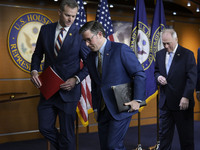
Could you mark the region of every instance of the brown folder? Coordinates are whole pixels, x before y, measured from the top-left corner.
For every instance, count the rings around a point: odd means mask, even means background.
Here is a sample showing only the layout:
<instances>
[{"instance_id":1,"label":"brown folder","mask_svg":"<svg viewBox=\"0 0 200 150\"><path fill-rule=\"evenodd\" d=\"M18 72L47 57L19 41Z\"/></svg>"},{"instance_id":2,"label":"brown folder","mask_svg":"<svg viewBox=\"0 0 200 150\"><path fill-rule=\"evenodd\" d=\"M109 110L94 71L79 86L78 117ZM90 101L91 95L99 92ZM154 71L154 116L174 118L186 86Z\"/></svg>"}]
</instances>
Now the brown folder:
<instances>
[{"instance_id":1,"label":"brown folder","mask_svg":"<svg viewBox=\"0 0 200 150\"><path fill-rule=\"evenodd\" d=\"M133 100L133 83L126 83L117 85L111 87L113 90L115 97L117 105L119 112L121 112L128 111L130 108L130 106L126 106L123 104L129 102ZM144 102L143 100L140 104L140 107L147 105L146 104L145 100Z\"/></svg>"},{"instance_id":2,"label":"brown folder","mask_svg":"<svg viewBox=\"0 0 200 150\"><path fill-rule=\"evenodd\" d=\"M40 87L40 91L47 101L50 97L51 97L60 89L60 85L64 82L58 74L49 66L49 67L42 72L39 76L40 82L41 80L42 86Z\"/></svg>"}]
</instances>

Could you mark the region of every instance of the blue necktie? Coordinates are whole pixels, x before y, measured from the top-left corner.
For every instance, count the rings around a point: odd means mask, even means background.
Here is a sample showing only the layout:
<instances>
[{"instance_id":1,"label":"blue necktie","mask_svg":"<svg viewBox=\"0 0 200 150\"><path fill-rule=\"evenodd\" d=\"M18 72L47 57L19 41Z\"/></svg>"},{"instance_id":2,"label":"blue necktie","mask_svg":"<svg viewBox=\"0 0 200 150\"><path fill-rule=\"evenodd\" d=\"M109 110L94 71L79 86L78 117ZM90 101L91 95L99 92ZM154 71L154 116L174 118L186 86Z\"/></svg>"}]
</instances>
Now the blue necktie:
<instances>
[{"instance_id":1,"label":"blue necktie","mask_svg":"<svg viewBox=\"0 0 200 150\"><path fill-rule=\"evenodd\" d=\"M169 57L166 69L167 74L168 74L172 61L172 52L167 53L169 54Z\"/></svg>"}]
</instances>

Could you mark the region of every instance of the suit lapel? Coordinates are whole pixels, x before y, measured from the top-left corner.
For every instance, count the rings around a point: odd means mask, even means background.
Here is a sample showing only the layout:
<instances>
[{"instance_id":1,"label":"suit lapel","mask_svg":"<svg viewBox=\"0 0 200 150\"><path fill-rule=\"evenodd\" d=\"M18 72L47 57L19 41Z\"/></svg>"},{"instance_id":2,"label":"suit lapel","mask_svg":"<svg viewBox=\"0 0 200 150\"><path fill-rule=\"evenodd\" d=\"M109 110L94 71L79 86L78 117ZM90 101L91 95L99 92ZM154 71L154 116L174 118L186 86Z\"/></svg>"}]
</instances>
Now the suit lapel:
<instances>
[{"instance_id":1,"label":"suit lapel","mask_svg":"<svg viewBox=\"0 0 200 150\"><path fill-rule=\"evenodd\" d=\"M73 41L72 37L73 37L75 27L74 23L69 29L65 38L63 42L63 44L61 48L59 53L58 54L57 58L60 56L62 56L62 53L66 53L66 49L68 51L71 49L69 48Z\"/></svg>"},{"instance_id":2,"label":"suit lapel","mask_svg":"<svg viewBox=\"0 0 200 150\"><path fill-rule=\"evenodd\" d=\"M166 59L166 50L164 50L162 56L161 54L162 58L159 59L163 60L160 62L162 63L161 66L165 66L162 68L164 68L164 72L165 76L167 76L166 69L165 61Z\"/></svg>"},{"instance_id":3,"label":"suit lapel","mask_svg":"<svg viewBox=\"0 0 200 150\"><path fill-rule=\"evenodd\" d=\"M75 27L73 24L69 29L65 38L63 42L63 47L65 47L69 45L72 45L70 44L74 41L72 39Z\"/></svg>"},{"instance_id":4,"label":"suit lapel","mask_svg":"<svg viewBox=\"0 0 200 150\"><path fill-rule=\"evenodd\" d=\"M98 72L96 65L96 60L97 54L98 53L94 52L89 53L91 54L90 61L89 60L90 63L86 65L90 66L92 66L88 68L91 68L92 72L91 70L92 75L93 73L94 79L97 79L97 83L102 81L101 80L101 79Z\"/></svg>"},{"instance_id":5,"label":"suit lapel","mask_svg":"<svg viewBox=\"0 0 200 150\"><path fill-rule=\"evenodd\" d=\"M168 75L172 74L173 72L173 70L174 72L176 67L177 61L178 61L180 56L181 56L181 51L179 46L178 46L175 54L174 55L171 65L169 71Z\"/></svg>"},{"instance_id":6,"label":"suit lapel","mask_svg":"<svg viewBox=\"0 0 200 150\"><path fill-rule=\"evenodd\" d=\"M51 54L54 54L51 56L55 57L55 53L54 50L55 44L54 46L55 42L55 35L57 23L53 23L51 27L50 25L49 32L47 33L50 40L48 41L50 41L48 45L49 45L49 50ZM52 32L53 31L55 32Z\"/></svg>"}]
</instances>

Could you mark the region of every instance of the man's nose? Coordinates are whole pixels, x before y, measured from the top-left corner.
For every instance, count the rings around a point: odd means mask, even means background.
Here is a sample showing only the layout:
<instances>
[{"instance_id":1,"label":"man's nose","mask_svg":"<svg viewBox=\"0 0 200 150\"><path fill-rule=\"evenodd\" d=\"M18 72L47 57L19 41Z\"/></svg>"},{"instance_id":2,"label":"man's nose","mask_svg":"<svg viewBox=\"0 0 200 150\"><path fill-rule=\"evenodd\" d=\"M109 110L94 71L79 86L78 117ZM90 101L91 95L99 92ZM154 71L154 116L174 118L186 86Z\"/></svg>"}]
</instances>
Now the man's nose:
<instances>
[{"instance_id":1,"label":"man's nose","mask_svg":"<svg viewBox=\"0 0 200 150\"><path fill-rule=\"evenodd\" d=\"M169 46L166 44L163 46L167 49Z\"/></svg>"},{"instance_id":2,"label":"man's nose","mask_svg":"<svg viewBox=\"0 0 200 150\"><path fill-rule=\"evenodd\" d=\"M87 42L86 40L86 46L90 45L89 44L88 40Z\"/></svg>"}]
</instances>

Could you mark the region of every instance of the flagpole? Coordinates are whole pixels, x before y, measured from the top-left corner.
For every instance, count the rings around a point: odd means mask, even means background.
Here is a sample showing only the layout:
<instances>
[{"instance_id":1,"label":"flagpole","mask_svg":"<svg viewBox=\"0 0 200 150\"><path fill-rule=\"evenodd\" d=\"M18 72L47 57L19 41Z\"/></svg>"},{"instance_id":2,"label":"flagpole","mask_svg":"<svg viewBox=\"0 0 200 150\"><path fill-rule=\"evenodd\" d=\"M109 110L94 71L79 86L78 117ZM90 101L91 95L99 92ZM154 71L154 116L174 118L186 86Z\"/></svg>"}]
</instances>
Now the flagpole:
<instances>
[{"instance_id":1,"label":"flagpole","mask_svg":"<svg viewBox=\"0 0 200 150\"><path fill-rule=\"evenodd\" d=\"M78 124L78 116L76 112L76 150L79 150L79 143L78 132L79 132L78 129L79 131Z\"/></svg>"},{"instance_id":2,"label":"flagpole","mask_svg":"<svg viewBox=\"0 0 200 150\"><path fill-rule=\"evenodd\" d=\"M141 127L140 116L140 112L138 112L138 144L136 149L133 150L143 150L145 149L142 149L141 140Z\"/></svg>"},{"instance_id":3,"label":"flagpole","mask_svg":"<svg viewBox=\"0 0 200 150\"><path fill-rule=\"evenodd\" d=\"M149 150L158 150L160 145L159 132L159 86L158 88L158 92L156 101L157 103L157 141L156 145L149 147Z\"/></svg>"},{"instance_id":4,"label":"flagpole","mask_svg":"<svg viewBox=\"0 0 200 150\"><path fill-rule=\"evenodd\" d=\"M51 149L50 146L51 145L49 141L47 141L47 150L50 150Z\"/></svg>"},{"instance_id":5,"label":"flagpole","mask_svg":"<svg viewBox=\"0 0 200 150\"><path fill-rule=\"evenodd\" d=\"M156 145L156 150L158 150L160 145L160 139L159 139L159 90L158 90L158 94L157 94L157 145ZM159 89L159 88L158 88Z\"/></svg>"}]
</instances>

